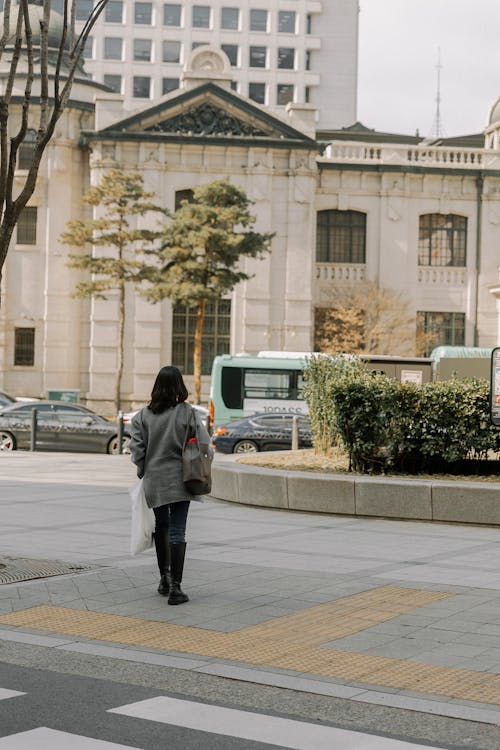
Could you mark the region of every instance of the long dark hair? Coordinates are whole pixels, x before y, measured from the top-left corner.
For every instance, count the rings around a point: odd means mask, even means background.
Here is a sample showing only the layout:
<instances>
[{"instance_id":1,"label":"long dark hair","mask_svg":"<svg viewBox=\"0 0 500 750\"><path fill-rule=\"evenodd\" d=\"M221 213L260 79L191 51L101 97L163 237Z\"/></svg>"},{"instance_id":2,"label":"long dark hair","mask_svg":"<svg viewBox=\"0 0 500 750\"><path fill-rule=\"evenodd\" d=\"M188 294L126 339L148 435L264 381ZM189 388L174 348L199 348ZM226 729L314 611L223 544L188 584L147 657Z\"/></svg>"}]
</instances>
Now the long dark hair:
<instances>
[{"instance_id":1,"label":"long dark hair","mask_svg":"<svg viewBox=\"0 0 500 750\"><path fill-rule=\"evenodd\" d=\"M151 400L147 407L155 414L159 414L179 403L185 402L188 396L188 392L183 380L180 370L174 366L164 366L160 370L156 378L151 395Z\"/></svg>"}]
</instances>

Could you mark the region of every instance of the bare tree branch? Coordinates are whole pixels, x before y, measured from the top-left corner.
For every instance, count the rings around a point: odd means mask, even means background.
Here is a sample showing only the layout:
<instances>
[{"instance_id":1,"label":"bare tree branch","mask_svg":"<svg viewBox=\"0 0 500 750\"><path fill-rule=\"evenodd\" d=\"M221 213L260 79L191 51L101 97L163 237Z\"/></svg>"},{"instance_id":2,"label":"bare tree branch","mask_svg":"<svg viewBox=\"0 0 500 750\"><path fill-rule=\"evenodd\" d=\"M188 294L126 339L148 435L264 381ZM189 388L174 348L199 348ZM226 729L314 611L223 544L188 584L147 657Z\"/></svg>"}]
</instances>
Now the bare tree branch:
<instances>
[{"instance_id":1,"label":"bare tree branch","mask_svg":"<svg viewBox=\"0 0 500 750\"><path fill-rule=\"evenodd\" d=\"M13 231L21 213L34 191L42 156L55 131L55 127L67 104L75 78L79 70L84 48L91 31L105 7L108 0L98 0L77 38L75 32L76 10L76 0L64 0L61 38L58 42L57 53L51 72L49 42L50 0L43 0L43 9L39 32L40 57L38 73L35 69L35 53L28 0L19 0L19 5L11 58L3 95L0 95L0 275L6 259ZM25 137L31 120L30 112L34 106L31 99L33 83L38 77L40 88L40 99L37 105L38 127L31 163L19 192L14 199L14 183L18 151ZM9 134L9 124L16 81L23 75L24 95L20 106L21 114L19 127L14 135ZM12 42L11 27L11 0L6 0L3 17L4 26L0 42L0 58ZM26 69L20 67L20 61L23 54L26 60ZM49 84L53 77L53 90L51 95Z\"/></svg>"},{"instance_id":2,"label":"bare tree branch","mask_svg":"<svg viewBox=\"0 0 500 750\"><path fill-rule=\"evenodd\" d=\"M11 202L9 199L9 192L11 198L11 190L8 189L9 171L8 125L9 117L9 110L14 82L20 57L22 45L23 13L22 4L26 0L21 0L18 11L13 55L5 88L5 93L0 98L0 216L3 224L6 204Z\"/></svg>"},{"instance_id":3,"label":"bare tree branch","mask_svg":"<svg viewBox=\"0 0 500 750\"><path fill-rule=\"evenodd\" d=\"M49 102L48 87L48 40L50 13L50 2L44 3L43 16L43 20L40 24L40 120L39 129L41 133L45 131L47 126Z\"/></svg>"},{"instance_id":4,"label":"bare tree branch","mask_svg":"<svg viewBox=\"0 0 500 750\"><path fill-rule=\"evenodd\" d=\"M8 40L10 35L10 22L11 0L7 0L4 4L3 23L3 28L2 35L0 39L0 59L1 59Z\"/></svg>"},{"instance_id":5,"label":"bare tree branch","mask_svg":"<svg viewBox=\"0 0 500 750\"><path fill-rule=\"evenodd\" d=\"M11 140L9 163L9 171L14 171L16 166L18 149L26 134L28 123L28 117L32 86L34 78L34 57L32 32L27 3L23 3L23 12L25 27L26 45L28 69L25 86L21 120L19 129L17 133ZM14 176L12 173L12 180Z\"/></svg>"}]
</instances>

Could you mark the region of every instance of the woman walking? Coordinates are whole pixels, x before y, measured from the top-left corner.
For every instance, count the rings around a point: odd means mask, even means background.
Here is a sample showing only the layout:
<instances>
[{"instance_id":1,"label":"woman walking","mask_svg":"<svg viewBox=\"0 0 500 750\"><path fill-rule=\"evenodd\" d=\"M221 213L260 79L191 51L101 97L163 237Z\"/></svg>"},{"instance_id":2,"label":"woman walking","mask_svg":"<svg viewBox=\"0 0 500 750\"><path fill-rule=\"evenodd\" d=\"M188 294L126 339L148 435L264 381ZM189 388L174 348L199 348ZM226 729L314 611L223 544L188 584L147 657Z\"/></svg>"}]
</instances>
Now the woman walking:
<instances>
[{"instance_id":1,"label":"woman walking","mask_svg":"<svg viewBox=\"0 0 500 750\"><path fill-rule=\"evenodd\" d=\"M138 478L144 477L144 489L147 505L153 509L156 520L154 538L160 576L159 593L168 597L168 604L173 605L181 604L190 600L181 588L186 546L186 524L190 501L201 499L188 492L183 483L182 453L189 423L196 418L199 437L208 443L210 439L206 430L195 410L186 401L188 394L180 370L172 365L160 368L153 387L149 404L141 409L132 419L130 449L133 463L137 466Z\"/></svg>"}]
</instances>

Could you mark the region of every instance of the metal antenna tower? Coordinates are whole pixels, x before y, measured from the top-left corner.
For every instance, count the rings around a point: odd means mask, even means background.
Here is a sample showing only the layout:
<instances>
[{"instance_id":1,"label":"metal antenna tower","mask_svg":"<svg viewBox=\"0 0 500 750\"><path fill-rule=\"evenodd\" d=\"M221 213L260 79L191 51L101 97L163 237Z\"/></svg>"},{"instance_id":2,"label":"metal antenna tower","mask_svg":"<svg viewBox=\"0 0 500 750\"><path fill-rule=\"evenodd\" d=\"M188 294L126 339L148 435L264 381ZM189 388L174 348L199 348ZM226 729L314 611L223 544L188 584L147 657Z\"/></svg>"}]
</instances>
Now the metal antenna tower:
<instances>
[{"instance_id":1,"label":"metal antenna tower","mask_svg":"<svg viewBox=\"0 0 500 750\"><path fill-rule=\"evenodd\" d=\"M436 67L437 75L436 104L436 108L434 121L432 131L432 136L436 138L442 137L445 135L442 123L441 112L441 71L443 67L441 63L441 49L438 47L438 59Z\"/></svg>"}]
</instances>

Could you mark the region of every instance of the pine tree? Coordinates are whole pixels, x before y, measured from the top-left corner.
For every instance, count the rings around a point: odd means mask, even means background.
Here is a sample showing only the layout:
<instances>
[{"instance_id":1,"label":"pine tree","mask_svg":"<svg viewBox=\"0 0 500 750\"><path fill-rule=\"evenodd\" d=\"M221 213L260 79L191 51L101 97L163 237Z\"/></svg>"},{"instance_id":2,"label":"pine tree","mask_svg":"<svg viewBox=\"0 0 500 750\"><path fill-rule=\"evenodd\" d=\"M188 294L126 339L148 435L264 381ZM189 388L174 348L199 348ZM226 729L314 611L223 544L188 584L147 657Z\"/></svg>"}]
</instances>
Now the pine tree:
<instances>
[{"instance_id":1,"label":"pine tree","mask_svg":"<svg viewBox=\"0 0 500 750\"><path fill-rule=\"evenodd\" d=\"M151 279L153 283L146 293L147 298L154 302L169 298L173 304L182 304L197 309L193 362L194 378L194 401L199 404L201 389L201 356L204 314L207 301L217 302L240 282L249 279L250 275L239 269L238 265L241 258L249 257L254 258L262 257L269 249L273 233L258 233L253 230L255 218L250 211L251 202L244 191L226 180L217 180L194 189L192 202L184 201L181 206L172 216L171 221L165 228L160 249L157 254L160 267L152 271Z\"/></svg>"},{"instance_id":2,"label":"pine tree","mask_svg":"<svg viewBox=\"0 0 500 750\"><path fill-rule=\"evenodd\" d=\"M121 384L123 372L125 317L125 291L127 285L139 286L148 276L149 271L143 255L161 235L160 229L138 228L136 218L151 212L158 212L165 215L165 211L152 202L155 193L145 192L142 175L114 169L105 174L99 186L91 187L82 198L85 204L102 209L101 217L88 220L73 220L68 222L67 229L61 236L61 242L77 248L88 249L82 253L70 255L68 266L88 272L91 279L77 283L74 296L107 299L106 292L114 290L118 291L118 313L117 358L114 398L116 410L121 409Z\"/></svg>"}]
</instances>

